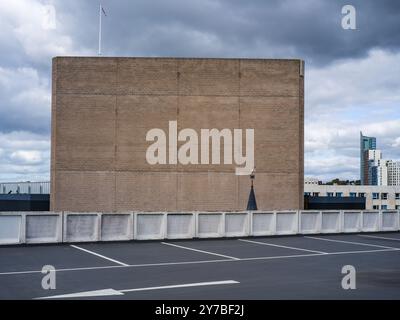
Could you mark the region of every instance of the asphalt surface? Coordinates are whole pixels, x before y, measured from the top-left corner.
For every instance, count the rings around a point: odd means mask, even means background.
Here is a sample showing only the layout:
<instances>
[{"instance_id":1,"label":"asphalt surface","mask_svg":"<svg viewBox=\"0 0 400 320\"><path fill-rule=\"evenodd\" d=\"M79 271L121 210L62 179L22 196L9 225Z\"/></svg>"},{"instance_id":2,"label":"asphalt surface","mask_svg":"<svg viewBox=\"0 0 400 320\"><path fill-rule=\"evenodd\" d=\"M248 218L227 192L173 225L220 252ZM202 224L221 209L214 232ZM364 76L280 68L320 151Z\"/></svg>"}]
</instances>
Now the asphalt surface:
<instances>
[{"instance_id":1,"label":"asphalt surface","mask_svg":"<svg viewBox=\"0 0 400 320\"><path fill-rule=\"evenodd\" d=\"M400 299L400 232L382 233L269 237L257 237L238 239L189 240L182 241L97 243L0 247L0 299L34 299L46 297L56 299L202 299ZM356 273L356 289L343 290L342 285L342 268L346 265L354 266ZM55 289L42 289L42 279L47 275L40 272L45 265L55 266Z\"/></svg>"}]
</instances>

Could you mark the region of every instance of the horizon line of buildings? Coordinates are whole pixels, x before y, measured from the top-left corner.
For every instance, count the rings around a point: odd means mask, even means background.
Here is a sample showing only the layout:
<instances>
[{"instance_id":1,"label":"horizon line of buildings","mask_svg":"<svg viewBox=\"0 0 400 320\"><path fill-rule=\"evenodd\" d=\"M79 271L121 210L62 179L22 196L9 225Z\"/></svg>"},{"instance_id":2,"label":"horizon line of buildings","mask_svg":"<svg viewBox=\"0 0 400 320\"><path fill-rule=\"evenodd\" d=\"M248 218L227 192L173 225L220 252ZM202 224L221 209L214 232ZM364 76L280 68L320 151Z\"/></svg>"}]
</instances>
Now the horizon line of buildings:
<instances>
[{"instance_id":1,"label":"horizon line of buildings","mask_svg":"<svg viewBox=\"0 0 400 320\"><path fill-rule=\"evenodd\" d=\"M343 198L365 198L365 210L400 210L400 186L365 185L339 185L335 184L331 185L320 185L318 179L306 177L304 181L304 196L309 197L327 198L331 199L334 198L338 199ZM27 194L50 194L50 181L45 181L43 182L38 182L0 183L0 194L8 194L13 195L18 194L22 195ZM255 191L257 195L257 187ZM339 202L343 200L336 200Z\"/></svg>"}]
</instances>

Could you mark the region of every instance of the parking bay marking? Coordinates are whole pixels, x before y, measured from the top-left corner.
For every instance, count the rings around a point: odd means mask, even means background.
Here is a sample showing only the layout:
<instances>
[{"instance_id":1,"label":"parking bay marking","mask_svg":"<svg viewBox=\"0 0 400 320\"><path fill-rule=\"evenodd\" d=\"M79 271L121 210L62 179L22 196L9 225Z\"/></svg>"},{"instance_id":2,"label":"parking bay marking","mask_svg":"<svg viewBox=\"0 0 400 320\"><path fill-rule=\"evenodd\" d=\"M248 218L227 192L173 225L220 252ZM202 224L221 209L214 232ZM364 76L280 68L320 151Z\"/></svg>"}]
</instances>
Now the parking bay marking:
<instances>
[{"instance_id":1,"label":"parking bay marking","mask_svg":"<svg viewBox=\"0 0 400 320\"><path fill-rule=\"evenodd\" d=\"M238 258L221 254L216 253L202 250L192 248L184 246L174 244L165 242L161 242L162 244L171 246L183 249L194 251L211 255L219 256L222 257L234 260L240 260L240 258Z\"/></svg>"},{"instance_id":2,"label":"parking bay marking","mask_svg":"<svg viewBox=\"0 0 400 320\"><path fill-rule=\"evenodd\" d=\"M117 260L110 258L92 251L75 245L71 245L71 247L85 252L99 257L109 261L113 262L122 266L128 266L128 264L126 264Z\"/></svg>"},{"instance_id":3,"label":"parking bay marking","mask_svg":"<svg viewBox=\"0 0 400 320\"><path fill-rule=\"evenodd\" d=\"M329 254L326 252L318 251L294 247L279 245L268 243L256 241L251 240L239 239L238 239L239 241L251 243L263 245L276 247L288 249L294 250L298 250L308 252L322 254Z\"/></svg>"},{"instance_id":4,"label":"parking bay marking","mask_svg":"<svg viewBox=\"0 0 400 320\"><path fill-rule=\"evenodd\" d=\"M358 235L358 236L367 238L371 238L380 239L387 240L400 241L400 238L395 238L383 237L379 236L365 235Z\"/></svg>"},{"instance_id":5,"label":"parking bay marking","mask_svg":"<svg viewBox=\"0 0 400 320\"><path fill-rule=\"evenodd\" d=\"M385 246L370 244L363 243L357 242L340 240L323 238L307 236L305 238L313 239L318 240L335 242L342 243L346 243L356 245L361 245L365 246L376 247L380 248L389 249L398 250L399 248Z\"/></svg>"}]
</instances>

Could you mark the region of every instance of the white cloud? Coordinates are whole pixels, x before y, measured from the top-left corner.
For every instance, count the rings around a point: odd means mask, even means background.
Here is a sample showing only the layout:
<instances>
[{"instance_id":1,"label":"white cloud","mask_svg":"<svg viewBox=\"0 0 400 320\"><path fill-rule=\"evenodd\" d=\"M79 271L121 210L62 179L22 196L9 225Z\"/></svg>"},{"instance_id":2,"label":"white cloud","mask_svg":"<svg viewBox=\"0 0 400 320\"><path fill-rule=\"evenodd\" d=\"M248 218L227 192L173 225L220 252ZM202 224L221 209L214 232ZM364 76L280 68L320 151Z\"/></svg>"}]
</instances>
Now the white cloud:
<instances>
[{"instance_id":1,"label":"white cloud","mask_svg":"<svg viewBox=\"0 0 400 320\"><path fill-rule=\"evenodd\" d=\"M29 132L19 131L20 132L0 133L0 180L3 181L26 180L36 181L49 179L50 157L50 143L48 135L33 134Z\"/></svg>"},{"instance_id":2,"label":"white cloud","mask_svg":"<svg viewBox=\"0 0 400 320\"><path fill-rule=\"evenodd\" d=\"M44 151L49 149L50 145L49 136L47 135L35 134L30 132L22 131L15 131L8 133L0 133L0 149L4 151L11 149L27 149L29 150L34 149Z\"/></svg>"},{"instance_id":3,"label":"white cloud","mask_svg":"<svg viewBox=\"0 0 400 320\"><path fill-rule=\"evenodd\" d=\"M338 112L345 112L354 107L361 118L363 112L374 111L367 109L376 107L378 110L388 104L400 106L400 52L394 53L389 51L379 50L376 49L371 51L367 57L360 59L349 59L336 62L326 67L318 68L314 68L307 70L306 77L306 99L308 116L312 118L317 117L320 115L339 116Z\"/></svg>"},{"instance_id":4,"label":"white cloud","mask_svg":"<svg viewBox=\"0 0 400 320\"><path fill-rule=\"evenodd\" d=\"M331 179L337 177L344 179L359 179L359 131L362 130L364 134L377 137L377 149L382 149L384 158L389 159L400 159L400 119L396 120L391 120L368 123L367 121L347 120L342 120L335 116L331 122L324 120L308 123L305 130L305 170L306 174L318 177L321 179Z\"/></svg>"},{"instance_id":5,"label":"white cloud","mask_svg":"<svg viewBox=\"0 0 400 320\"><path fill-rule=\"evenodd\" d=\"M49 131L50 119L50 111L51 99L49 78L41 77L35 68L19 68L13 69L0 67L0 95L2 99L0 101L0 115L2 127L1 131L6 132L16 130L28 130L36 132L42 132Z\"/></svg>"},{"instance_id":6,"label":"white cloud","mask_svg":"<svg viewBox=\"0 0 400 320\"><path fill-rule=\"evenodd\" d=\"M36 150L18 150L13 152L12 152L10 156L10 159L14 161L14 163L32 165L41 163L42 159L42 157L41 152L40 152Z\"/></svg>"},{"instance_id":7,"label":"white cloud","mask_svg":"<svg viewBox=\"0 0 400 320\"><path fill-rule=\"evenodd\" d=\"M48 63L52 57L58 55L83 54L88 53L84 46L77 47L74 43L72 38L63 27L63 23L60 23L57 8L52 1L24 0L15 0L11 1L0 1L0 38L4 38L7 34L7 41L16 41L22 50L32 61ZM54 17L55 21L50 21L53 19L52 12L55 13ZM49 8L54 8L54 10L49 10Z\"/></svg>"},{"instance_id":8,"label":"white cloud","mask_svg":"<svg viewBox=\"0 0 400 320\"><path fill-rule=\"evenodd\" d=\"M396 147L400 148L400 137L398 137L395 139L394 140L391 146L396 148Z\"/></svg>"},{"instance_id":9,"label":"white cloud","mask_svg":"<svg viewBox=\"0 0 400 320\"><path fill-rule=\"evenodd\" d=\"M343 121L337 121L335 118L333 122L324 121L308 123L306 127L305 150L307 152L328 149L359 147L359 135L360 131L368 135L378 137L378 147L379 145L379 139L392 139L400 134L400 119L396 120L381 121L374 123L370 123L360 122L355 119L351 121L347 120ZM392 146L397 147L396 142ZM399 140L397 137L396 141Z\"/></svg>"}]
</instances>

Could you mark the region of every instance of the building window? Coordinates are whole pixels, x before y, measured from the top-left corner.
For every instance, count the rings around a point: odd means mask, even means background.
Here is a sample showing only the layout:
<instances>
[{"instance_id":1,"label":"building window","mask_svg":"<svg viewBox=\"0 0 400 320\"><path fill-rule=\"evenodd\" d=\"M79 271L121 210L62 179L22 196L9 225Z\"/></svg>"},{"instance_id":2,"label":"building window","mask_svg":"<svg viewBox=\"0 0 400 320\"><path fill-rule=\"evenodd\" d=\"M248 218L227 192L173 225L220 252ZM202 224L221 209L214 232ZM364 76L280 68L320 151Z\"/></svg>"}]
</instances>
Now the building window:
<instances>
[{"instance_id":1,"label":"building window","mask_svg":"<svg viewBox=\"0 0 400 320\"><path fill-rule=\"evenodd\" d=\"M381 205L381 209L383 210L387 210L387 205Z\"/></svg>"},{"instance_id":2,"label":"building window","mask_svg":"<svg viewBox=\"0 0 400 320\"><path fill-rule=\"evenodd\" d=\"M313 195L314 197L318 197L319 196L319 192L314 192Z\"/></svg>"},{"instance_id":3,"label":"building window","mask_svg":"<svg viewBox=\"0 0 400 320\"><path fill-rule=\"evenodd\" d=\"M379 205L373 205L373 210L379 210Z\"/></svg>"},{"instance_id":4,"label":"building window","mask_svg":"<svg viewBox=\"0 0 400 320\"><path fill-rule=\"evenodd\" d=\"M372 194L373 198L374 199L379 199L379 193L374 193Z\"/></svg>"},{"instance_id":5,"label":"building window","mask_svg":"<svg viewBox=\"0 0 400 320\"><path fill-rule=\"evenodd\" d=\"M342 197L342 194L344 193L340 192L336 192L336 197Z\"/></svg>"},{"instance_id":6,"label":"building window","mask_svg":"<svg viewBox=\"0 0 400 320\"><path fill-rule=\"evenodd\" d=\"M396 200L400 200L400 193L396 193L395 196L395 198Z\"/></svg>"},{"instance_id":7,"label":"building window","mask_svg":"<svg viewBox=\"0 0 400 320\"><path fill-rule=\"evenodd\" d=\"M396 210L400 210L400 205L397 205L395 206Z\"/></svg>"},{"instance_id":8,"label":"building window","mask_svg":"<svg viewBox=\"0 0 400 320\"><path fill-rule=\"evenodd\" d=\"M333 192L327 192L327 197L333 197Z\"/></svg>"},{"instance_id":9,"label":"building window","mask_svg":"<svg viewBox=\"0 0 400 320\"><path fill-rule=\"evenodd\" d=\"M365 193L359 193L358 196L364 198L365 197Z\"/></svg>"},{"instance_id":10,"label":"building window","mask_svg":"<svg viewBox=\"0 0 400 320\"><path fill-rule=\"evenodd\" d=\"M383 200L387 200L387 198L388 194L386 193L381 193L381 199Z\"/></svg>"},{"instance_id":11,"label":"building window","mask_svg":"<svg viewBox=\"0 0 400 320\"><path fill-rule=\"evenodd\" d=\"M311 192L304 192L305 197L306 196L310 196L311 194Z\"/></svg>"},{"instance_id":12,"label":"building window","mask_svg":"<svg viewBox=\"0 0 400 320\"><path fill-rule=\"evenodd\" d=\"M358 195L354 192L350 192L349 196L350 194L350 197L355 197Z\"/></svg>"}]
</instances>

